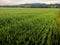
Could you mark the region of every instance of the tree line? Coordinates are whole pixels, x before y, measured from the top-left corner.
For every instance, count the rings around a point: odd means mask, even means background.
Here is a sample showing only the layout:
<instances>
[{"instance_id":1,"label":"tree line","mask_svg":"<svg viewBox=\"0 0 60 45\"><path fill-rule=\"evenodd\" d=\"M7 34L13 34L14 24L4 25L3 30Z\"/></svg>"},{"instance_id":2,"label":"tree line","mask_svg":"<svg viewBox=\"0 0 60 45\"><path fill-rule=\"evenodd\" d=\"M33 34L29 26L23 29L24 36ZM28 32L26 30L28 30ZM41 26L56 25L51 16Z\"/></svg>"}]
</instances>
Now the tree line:
<instances>
[{"instance_id":1,"label":"tree line","mask_svg":"<svg viewBox=\"0 0 60 45\"><path fill-rule=\"evenodd\" d=\"M0 6L1 7L16 7L27 8L60 8L60 4L50 4L38 3L33 3L29 4L25 4L15 5L6 5Z\"/></svg>"}]
</instances>

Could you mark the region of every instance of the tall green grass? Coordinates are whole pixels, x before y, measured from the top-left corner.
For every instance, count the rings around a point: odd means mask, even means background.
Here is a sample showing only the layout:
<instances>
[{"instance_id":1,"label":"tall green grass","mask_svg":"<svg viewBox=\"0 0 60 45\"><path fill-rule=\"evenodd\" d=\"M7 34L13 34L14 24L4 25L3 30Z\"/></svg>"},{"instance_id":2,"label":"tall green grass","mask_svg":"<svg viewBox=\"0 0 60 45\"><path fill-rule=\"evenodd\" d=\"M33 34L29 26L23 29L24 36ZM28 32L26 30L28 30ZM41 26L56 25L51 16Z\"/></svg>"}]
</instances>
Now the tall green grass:
<instances>
[{"instance_id":1,"label":"tall green grass","mask_svg":"<svg viewBox=\"0 0 60 45\"><path fill-rule=\"evenodd\" d=\"M56 33L57 31L57 36L58 44L60 45L60 10L57 15L56 21L57 23L57 28Z\"/></svg>"},{"instance_id":2,"label":"tall green grass","mask_svg":"<svg viewBox=\"0 0 60 45\"><path fill-rule=\"evenodd\" d=\"M56 31L58 26L57 25L56 19L57 13L59 9L53 8L55 9L51 8L0 8L0 45L58 45L58 36L55 34L57 34Z\"/></svg>"}]
</instances>

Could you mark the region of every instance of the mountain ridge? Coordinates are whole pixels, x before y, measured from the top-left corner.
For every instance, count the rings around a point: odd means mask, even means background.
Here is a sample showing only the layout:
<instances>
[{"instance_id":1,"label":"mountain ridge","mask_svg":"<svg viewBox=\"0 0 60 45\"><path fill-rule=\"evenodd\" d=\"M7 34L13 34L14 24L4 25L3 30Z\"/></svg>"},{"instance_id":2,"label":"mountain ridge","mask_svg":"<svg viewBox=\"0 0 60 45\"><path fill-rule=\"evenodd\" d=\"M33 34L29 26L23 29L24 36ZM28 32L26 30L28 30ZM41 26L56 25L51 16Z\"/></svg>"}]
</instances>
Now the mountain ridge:
<instances>
[{"instance_id":1,"label":"mountain ridge","mask_svg":"<svg viewBox=\"0 0 60 45\"><path fill-rule=\"evenodd\" d=\"M3 7L22 7L27 8L25 7L29 8L29 7L31 8L36 7L34 8L39 8L43 7L41 8L46 7L46 8L49 7L59 7L60 9L60 4L56 3L55 4L51 4L41 3L27 3L25 4L14 5L3 5Z\"/></svg>"}]
</instances>

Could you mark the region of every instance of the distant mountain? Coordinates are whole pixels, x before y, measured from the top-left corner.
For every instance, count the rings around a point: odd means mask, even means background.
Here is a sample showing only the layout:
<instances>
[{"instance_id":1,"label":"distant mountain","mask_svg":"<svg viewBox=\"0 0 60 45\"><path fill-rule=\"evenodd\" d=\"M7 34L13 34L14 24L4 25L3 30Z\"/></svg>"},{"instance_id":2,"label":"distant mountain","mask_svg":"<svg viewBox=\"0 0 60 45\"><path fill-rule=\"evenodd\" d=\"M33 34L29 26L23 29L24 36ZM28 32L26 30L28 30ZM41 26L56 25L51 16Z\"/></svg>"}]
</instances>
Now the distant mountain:
<instances>
[{"instance_id":1,"label":"distant mountain","mask_svg":"<svg viewBox=\"0 0 60 45\"><path fill-rule=\"evenodd\" d=\"M2 7L18 7L29 8L48 8L49 7L60 8L60 4L51 4L39 3L33 3L29 4L25 4L15 5L6 5Z\"/></svg>"},{"instance_id":2,"label":"distant mountain","mask_svg":"<svg viewBox=\"0 0 60 45\"><path fill-rule=\"evenodd\" d=\"M18 6L25 7L43 7L48 6L46 4L42 3L33 3L29 4L21 4Z\"/></svg>"},{"instance_id":3,"label":"distant mountain","mask_svg":"<svg viewBox=\"0 0 60 45\"><path fill-rule=\"evenodd\" d=\"M48 7L60 7L60 4L51 4L39 3L33 3L29 4L21 4L17 6L26 7L40 7L38 8L43 7L41 8L45 7L47 8Z\"/></svg>"}]
</instances>

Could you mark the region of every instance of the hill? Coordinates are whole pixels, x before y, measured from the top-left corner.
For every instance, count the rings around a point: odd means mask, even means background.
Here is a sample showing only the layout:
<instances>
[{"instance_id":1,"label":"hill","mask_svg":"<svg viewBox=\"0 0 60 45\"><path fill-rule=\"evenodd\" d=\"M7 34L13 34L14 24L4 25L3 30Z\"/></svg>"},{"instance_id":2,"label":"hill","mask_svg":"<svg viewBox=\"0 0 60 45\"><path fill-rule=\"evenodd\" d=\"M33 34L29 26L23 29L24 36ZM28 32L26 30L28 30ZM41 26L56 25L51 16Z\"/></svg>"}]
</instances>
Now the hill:
<instances>
[{"instance_id":1,"label":"hill","mask_svg":"<svg viewBox=\"0 0 60 45\"><path fill-rule=\"evenodd\" d=\"M52 7L56 8L60 8L60 4L56 3L57 4L51 4L39 3L31 3L29 4L25 4L13 5L6 5L0 6L1 7L17 7L28 8L52 8L50 7L54 8Z\"/></svg>"}]
</instances>

